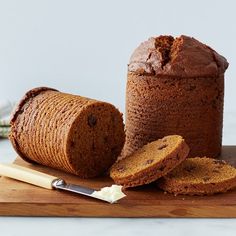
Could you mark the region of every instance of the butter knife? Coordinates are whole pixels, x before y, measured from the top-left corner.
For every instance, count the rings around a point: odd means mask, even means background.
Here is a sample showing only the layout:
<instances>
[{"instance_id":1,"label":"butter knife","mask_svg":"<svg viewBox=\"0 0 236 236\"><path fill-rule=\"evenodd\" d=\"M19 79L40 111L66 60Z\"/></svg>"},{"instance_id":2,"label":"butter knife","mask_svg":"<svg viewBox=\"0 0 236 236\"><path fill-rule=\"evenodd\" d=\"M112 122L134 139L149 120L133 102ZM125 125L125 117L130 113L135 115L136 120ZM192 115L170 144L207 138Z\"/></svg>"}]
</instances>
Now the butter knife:
<instances>
[{"instance_id":1,"label":"butter knife","mask_svg":"<svg viewBox=\"0 0 236 236\"><path fill-rule=\"evenodd\" d=\"M63 190L83 195L101 200L106 202L113 203L117 202L117 201L126 196L122 191L122 186L117 185L113 185L110 187L105 187L97 191L93 189L78 185L70 184L66 183L63 179L37 171L24 167L14 164L6 164L0 163L0 176L3 176L11 178L47 189L52 189Z\"/></svg>"}]
</instances>

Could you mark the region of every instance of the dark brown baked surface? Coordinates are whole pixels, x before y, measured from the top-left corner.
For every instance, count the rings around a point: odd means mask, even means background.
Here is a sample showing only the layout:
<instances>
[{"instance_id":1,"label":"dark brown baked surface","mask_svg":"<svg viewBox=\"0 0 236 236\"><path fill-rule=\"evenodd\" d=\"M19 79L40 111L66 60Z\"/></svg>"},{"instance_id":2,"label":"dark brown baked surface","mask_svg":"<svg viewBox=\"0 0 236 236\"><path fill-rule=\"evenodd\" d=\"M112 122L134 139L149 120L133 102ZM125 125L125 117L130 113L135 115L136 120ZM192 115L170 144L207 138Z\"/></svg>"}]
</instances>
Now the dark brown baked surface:
<instances>
[{"instance_id":1,"label":"dark brown baked surface","mask_svg":"<svg viewBox=\"0 0 236 236\"><path fill-rule=\"evenodd\" d=\"M225 192L236 187L236 169L228 164L224 161L220 160L215 160L211 158L207 158L205 157L201 158L189 158L184 161L172 171L162 178L157 182L158 186L165 191L176 194L199 195L208 195L221 192Z\"/></svg>"},{"instance_id":2,"label":"dark brown baked surface","mask_svg":"<svg viewBox=\"0 0 236 236\"><path fill-rule=\"evenodd\" d=\"M124 156L129 155L133 152L147 143L152 141L174 133L184 137L190 148L190 157L201 156L208 156L217 157L220 153L221 149L222 135L223 111L224 85L224 79L223 75L215 79L209 78L162 78L160 79L142 75L137 76L133 74L128 74L126 98L126 142L124 150Z\"/></svg>"},{"instance_id":3,"label":"dark brown baked surface","mask_svg":"<svg viewBox=\"0 0 236 236\"><path fill-rule=\"evenodd\" d=\"M53 89L45 88L37 88L28 92L21 101L12 117L10 139L15 149L20 156L27 161L38 163L72 173L84 178L97 176L102 174L115 162L123 147L125 136L122 115L114 106L110 104L79 96L59 92Z\"/></svg>"},{"instance_id":4,"label":"dark brown baked surface","mask_svg":"<svg viewBox=\"0 0 236 236\"><path fill-rule=\"evenodd\" d=\"M177 135L171 135L155 141L149 143L138 150L131 155L123 159L118 161L111 167L110 174L111 178L115 181L115 183L123 185L125 188L137 186L147 184L152 182L165 175L183 161L187 157L189 150L187 145L182 137Z\"/></svg>"},{"instance_id":5,"label":"dark brown baked surface","mask_svg":"<svg viewBox=\"0 0 236 236\"><path fill-rule=\"evenodd\" d=\"M152 38L140 45L135 51L131 57L127 76L126 97L126 120L125 124L126 132L126 141L123 153L123 156L127 156L147 143L168 135L175 134L183 136L190 148L190 152L189 157L204 156L218 157L221 151L222 141L223 112L224 96L224 72L228 65L226 59L218 54L208 46L191 37L183 36L174 39L172 36L161 36L156 38Z\"/></svg>"},{"instance_id":6,"label":"dark brown baked surface","mask_svg":"<svg viewBox=\"0 0 236 236\"><path fill-rule=\"evenodd\" d=\"M165 36L153 37L143 43L135 50L130 59L128 70L131 72L142 75L153 75L157 76L164 75L178 77L216 77L223 73L228 68L228 63L226 59L208 46L191 37L183 35L174 39L172 36Z\"/></svg>"}]
</instances>

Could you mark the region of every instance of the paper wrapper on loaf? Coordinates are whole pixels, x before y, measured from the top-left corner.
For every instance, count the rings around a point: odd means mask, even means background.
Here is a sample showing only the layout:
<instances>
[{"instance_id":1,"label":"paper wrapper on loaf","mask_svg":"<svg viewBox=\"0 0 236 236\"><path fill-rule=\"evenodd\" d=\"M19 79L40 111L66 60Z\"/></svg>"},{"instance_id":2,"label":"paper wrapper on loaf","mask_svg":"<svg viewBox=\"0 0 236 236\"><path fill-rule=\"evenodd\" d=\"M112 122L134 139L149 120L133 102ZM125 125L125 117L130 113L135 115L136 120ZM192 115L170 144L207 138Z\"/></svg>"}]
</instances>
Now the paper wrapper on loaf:
<instances>
[{"instance_id":1,"label":"paper wrapper on loaf","mask_svg":"<svg viewBox=\"0 0 236 236\"><path fill-rule=\"evenodd\" d=\"M122 115L114 106L108 103L95 100L79 96L63 93L51 88L41 87L29 91L20 102L11 119L11 128L10 139L16 151L24 160L35 163L38 163L71 173L83 178L94 177L103 174L116 160L122 150L125 138Z\"/></svg>"}]
</instances>

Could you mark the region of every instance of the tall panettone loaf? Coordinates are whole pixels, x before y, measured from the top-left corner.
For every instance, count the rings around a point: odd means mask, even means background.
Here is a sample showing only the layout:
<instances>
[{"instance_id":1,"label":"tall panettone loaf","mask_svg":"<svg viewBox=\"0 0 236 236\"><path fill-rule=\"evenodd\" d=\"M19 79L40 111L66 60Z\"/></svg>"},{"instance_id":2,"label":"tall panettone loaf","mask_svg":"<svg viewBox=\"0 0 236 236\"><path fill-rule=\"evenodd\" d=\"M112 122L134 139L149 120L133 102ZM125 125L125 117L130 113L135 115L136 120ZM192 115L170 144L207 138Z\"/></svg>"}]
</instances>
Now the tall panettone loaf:
<instances>
[{"instance_id":1,"label":"tall panettone loaf","mask_svg":"<svg viewBox=\"0 0 236 236\"><path fill-rule=\"evenodd\" d=\"M24 160L41 164L72 173L84 178L97 176L103 173L115 162L123 147L125 139L124 128L122 114L111 104L79 96L63 93L53 89L42 87L28 91L20 103L12 116L10 139L16 151Z\"/></svg>"},{"instance_id":2,"label":"tall panettone loaf","mask_svg":"<svg viewBox=\"0 0 236 236\"><path fill-rule=\"evenodd\" d=\"M190 157L201 156L209 156L216 157L220 154L222 139L223 106L224 96L224 73L228 66L227 60L208 46L191 37L183 36L175 38L171 36L160 36L155 38L151 38L147 41L143 43L136 49L131 57L128 69L128 75L126 91L126 142L124 150L125 157L130 154L147 143L167 135L177 134L183 136L190 147Z\"/></svg>"}]
</instances>

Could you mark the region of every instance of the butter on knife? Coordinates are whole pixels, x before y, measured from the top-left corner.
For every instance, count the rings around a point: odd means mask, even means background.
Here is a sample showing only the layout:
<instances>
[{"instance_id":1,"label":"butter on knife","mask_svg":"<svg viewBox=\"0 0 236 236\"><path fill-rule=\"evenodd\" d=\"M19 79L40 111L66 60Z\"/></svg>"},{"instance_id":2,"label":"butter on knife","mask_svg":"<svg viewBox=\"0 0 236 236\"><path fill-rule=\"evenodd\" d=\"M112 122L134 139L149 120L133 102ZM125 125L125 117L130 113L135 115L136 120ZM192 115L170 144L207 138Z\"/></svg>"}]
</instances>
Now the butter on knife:
<instances>
[{"instance_id":1,"label":"butter on knife","mask_svg":"<svg viewBox=\"0 0 236 236\"><path fill-rule=\"evenodd\" d=\"M122 191L122 186L114 185L110 187L105 187L98 191L93 189L77 185L72 184L68 184L63 180L57 177L53 176L40 172L24 167L14 164L6 164L0 163L0 176L4 176L22 181L30 184L49 189L54 189L63 190L76 193L104 201L111 203L114 203L126 196Z\"/></svg>"}]
</instances>

